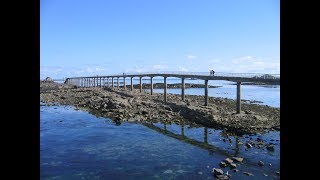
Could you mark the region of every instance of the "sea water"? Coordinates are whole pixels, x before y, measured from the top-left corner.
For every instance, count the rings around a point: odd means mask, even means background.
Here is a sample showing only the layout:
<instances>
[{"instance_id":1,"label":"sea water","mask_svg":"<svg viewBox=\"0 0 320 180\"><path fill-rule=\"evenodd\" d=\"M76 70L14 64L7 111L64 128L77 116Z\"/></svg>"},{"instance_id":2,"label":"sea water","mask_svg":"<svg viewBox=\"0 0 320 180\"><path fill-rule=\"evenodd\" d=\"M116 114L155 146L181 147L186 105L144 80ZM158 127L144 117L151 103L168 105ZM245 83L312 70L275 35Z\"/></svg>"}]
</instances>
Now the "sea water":
<instances>
[{"instance_id":1,"label":"sea water","mask_svg":"<svg viewBox=\"0 0 320 180\"><path fill-rule=\"evenodd\" d=\"M73 106L40 106L40 179L58 179L62 180L83 179L214 179L212 168L218 168L221 161L228 157L236 156L243 157L244 161L237 166L238 172L233 172L229 167L223 168L224 173L232 173L232 179L245 179L249 177L242 172L249 172L254 174L250 179L276 179L280 177L274 173L280 169L280 141L279 132L273 131L263 134L238 136L227 136L224 131L201 127L192 127L180 124L145 123L131 123L127 122L117 125L110 119L96 116L85 111L75 109ZM260 149L255 147L246 148L245 144L238 144L237 141L245 142L259 137L268 143L273 142L275 147L274 151L269 151L264 148ZM261 167L257 164L261 160L266 164Z\"/></svg>"}]
</instances>

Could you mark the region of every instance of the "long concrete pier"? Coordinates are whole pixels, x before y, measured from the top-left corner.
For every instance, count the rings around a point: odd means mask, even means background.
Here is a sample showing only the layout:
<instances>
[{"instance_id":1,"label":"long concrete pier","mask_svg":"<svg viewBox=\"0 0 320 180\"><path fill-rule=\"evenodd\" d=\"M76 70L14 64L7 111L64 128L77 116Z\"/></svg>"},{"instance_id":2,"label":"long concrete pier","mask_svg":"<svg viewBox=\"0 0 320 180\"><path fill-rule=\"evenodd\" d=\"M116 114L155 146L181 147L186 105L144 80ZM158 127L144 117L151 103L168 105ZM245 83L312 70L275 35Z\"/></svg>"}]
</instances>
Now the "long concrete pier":
<instances>
[{"instance_id":1,"label":"long concrete pier","mask_svg":"<svg viewBox=\"0 0 320 180\"><path fill-rule=\"evenodd\" d=\"M236 112L241 114L241 82L250 82L273 83L280 83L280 74L268 74L246 73L227 73L214 75L208 75L200 73L153 73L143 73L139 74L128 74L101 76L81 77L77 77L67 78L65 81L66 84L70 84L82 87L106 87L114 88L115 84L114 79L117 78L117 88L120 89L120 83L119 79L123 77L123 84L122 86L124 90L127 90L126 85L126 78L131 78L130 91L133 91L133 78L138 77L140 81L139 86L140 93L143 93L142 80L143 77L150 77L150 94L153 95L153 78L159 76L164 78L164 102L167 103L167 78L172 77L181 78L182 82L181 96L181 100L185 102L185 79L189 78L194 79L204 80L205 87L204 90L204 106L208 106L208 86L209 80L221 80L232 81L237 83L236 94L237 94L236 101ZM111 79L111 86L109 83L109 79ZM106 86L105 79L107 79L107 86Z\"/></svg>"}]
</instances>

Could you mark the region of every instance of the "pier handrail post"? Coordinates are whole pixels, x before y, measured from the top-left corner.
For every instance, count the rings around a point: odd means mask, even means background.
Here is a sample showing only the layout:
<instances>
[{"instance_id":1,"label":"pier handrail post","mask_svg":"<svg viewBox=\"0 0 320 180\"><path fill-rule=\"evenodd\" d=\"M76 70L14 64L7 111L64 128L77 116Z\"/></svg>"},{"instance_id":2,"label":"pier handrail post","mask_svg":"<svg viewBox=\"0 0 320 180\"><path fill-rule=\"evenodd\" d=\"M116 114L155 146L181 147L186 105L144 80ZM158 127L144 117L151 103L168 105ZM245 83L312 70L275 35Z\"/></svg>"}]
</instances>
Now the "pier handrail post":
<instances>
[{"instance_id":1,"label":"pier handrail post","mask_svg":"<svg viewBox=\"0 0 320 180\"><path fill-rule=\"evenodd\" d=\"M236 110L237 114L240 114L241 112L241 82L237 82L237 101Z\"/></svg>"}]
</instances>

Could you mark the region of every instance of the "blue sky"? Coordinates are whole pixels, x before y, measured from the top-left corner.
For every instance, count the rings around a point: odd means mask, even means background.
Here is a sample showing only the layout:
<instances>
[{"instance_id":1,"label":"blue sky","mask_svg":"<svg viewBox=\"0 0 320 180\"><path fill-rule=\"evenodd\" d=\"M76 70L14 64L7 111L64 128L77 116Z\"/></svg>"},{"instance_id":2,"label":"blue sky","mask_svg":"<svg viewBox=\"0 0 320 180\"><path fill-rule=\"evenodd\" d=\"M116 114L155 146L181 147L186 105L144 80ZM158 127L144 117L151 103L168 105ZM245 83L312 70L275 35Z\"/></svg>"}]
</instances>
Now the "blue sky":
<instances>
[{"instance_id":1,"label":"blue sky","mask_svg":"<svg viewBox=\"0 0 320 180\"><path fill-rule=\"evenodd\" d=\"M40 79L47 77L60 78L75 76L102 75L135 72L177 71L200 72L208 72L212 69L217 72L266 73L280 73L280 0L40 0Z\"/></svg>"}]
</instances>

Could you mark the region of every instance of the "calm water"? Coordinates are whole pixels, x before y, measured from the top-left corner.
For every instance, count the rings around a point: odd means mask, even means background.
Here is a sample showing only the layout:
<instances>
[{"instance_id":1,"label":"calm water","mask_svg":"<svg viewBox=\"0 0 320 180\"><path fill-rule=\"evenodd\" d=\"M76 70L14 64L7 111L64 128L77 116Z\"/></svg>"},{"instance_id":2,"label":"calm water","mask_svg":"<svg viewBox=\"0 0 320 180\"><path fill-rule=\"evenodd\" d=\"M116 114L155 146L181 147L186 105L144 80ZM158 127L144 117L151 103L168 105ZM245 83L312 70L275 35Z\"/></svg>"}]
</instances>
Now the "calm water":
<instances>
[{"instance_id":1,"label":"calm water","mask_svg":"<svg viewBox=\"0 0 320 180\"><path fill-rule=\"evenodd\" d=\"M211 172L213 167L219 167L219 162L228 157L236 155L245 158L244 163L237 167L240 171L236 173L227 168L222 169L232 174L232 179L247 179L248 177L241 172L245 171L255 174L250 179L274 179L279 178L275 173L280 167L280 149L279 132L272 132L251 136L247 135L240 137L229 136L231 140L223 141L225 134L221 131L202 127L192 127L175 124L169 125L159 123L153 124L122 123L119 127L109 119L97 117L85 111L76 110L71 106L40 106L40 175L41 179L154 179L214 179ZM251 138L256 139L257 137L275 144L275 151L271 152L264 149L251 148L246 150L245 145L236 145L236 139L244 143ZM266 166L261 167L256 164L262 159ZM263 173L269 175L264 177Z\"/></svg>"}]
</instances>

